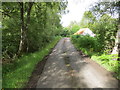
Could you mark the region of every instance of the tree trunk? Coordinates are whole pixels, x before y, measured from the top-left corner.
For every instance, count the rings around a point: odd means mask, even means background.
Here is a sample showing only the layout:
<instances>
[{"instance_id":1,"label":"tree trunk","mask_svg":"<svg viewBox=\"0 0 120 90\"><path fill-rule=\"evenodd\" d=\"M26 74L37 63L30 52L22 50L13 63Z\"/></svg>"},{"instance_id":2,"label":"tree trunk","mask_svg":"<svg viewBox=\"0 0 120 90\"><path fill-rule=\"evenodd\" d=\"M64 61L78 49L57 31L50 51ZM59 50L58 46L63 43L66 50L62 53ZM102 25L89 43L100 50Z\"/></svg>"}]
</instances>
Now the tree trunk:
<instances>
[{"instance_id":1,"label":"tree trunk","mask_svg":"<svg viewBox=\"0 0 120 90\"><path fill-rule=\"evenodd\" d=\"M27 16L26 25L25 23L24 19L25 21L24 16L24 6L23 2L19 2L20 6L20 12L21 16L20 14L21 26L21 38L18 52L18 55L22 55L20 54L24 53L28 51L28 39L27 35L28 29L30 22L30 17L31 9L33 5L33 2L29 2L28 5Z\"/></svg>"},{"instance_id":2,"label":"tree trunk","mask_svg":"<svg viewBox=\"0 0 120 90\"><path fill-rule=\"evenodd\" d=\"M118 30L116 36L115 45L113 49L112 54L118 54L118 59L116 60L120 60L120 0L117 4L118 8L118 16L119 14L118 21Z\"/></svg>"},{"instance_id":3,"label":"tree trunk","mask_svg":"<svg viewBox=\"0 0 120 90\"><path fill-rule=\"evenodd\" d=\"M118 59L120 62L120 11L119 13L119 22L118 31L117 36L118 34Z\"/></svg>"},{"instance_id":4,"label":"tree trunk","mask_svg":"<svg viewBox=\"0 0 120 90\"><path fill-rule=\"evenodd\" d=\"M118 30L116 36L115 45L113 49L112 54L118 54L119 53L119 49L118 46L119 48L120 38L120 30Z\"/></svg>"},{"instance_id":5,"label":"tree trunk","mask_svg":"<svg viewBox=\"0 0 120 90\"><path fill-rule=\"evenodd\" d=\"M33 2L29 2L28 5L29 6L27 11L27 15L26 28L26 34L28 32L30 21L30 15L32 7L34 3ZM27 51L28 53L29 46L28 37L26 37L27 45Z\"/></svg>"},{"instance_id":6,"label":"tree trunk","mask_svg":"<svg viewBox=\"0 0 120 90\"><path fill-rule=\"evenodd\" d=\"M24 7L23 2L19 2L20 6L20 12L21 16L20 14L21 26L21 38L19 46L18 55L21 55L21 53L26 52L26 32L24 22Z\"/></svg>"},{"instance_id":7,"label":"tree trunk","mask_svg":"<svg viewBox=\"0 0 120 90\"><path fill-rule=\"evenodd\" d=\"M119 15L118 22L118 59L120 62L120 1L118 1L118 7L119 7L118 11Z\"/></svg>"}]
</instances>

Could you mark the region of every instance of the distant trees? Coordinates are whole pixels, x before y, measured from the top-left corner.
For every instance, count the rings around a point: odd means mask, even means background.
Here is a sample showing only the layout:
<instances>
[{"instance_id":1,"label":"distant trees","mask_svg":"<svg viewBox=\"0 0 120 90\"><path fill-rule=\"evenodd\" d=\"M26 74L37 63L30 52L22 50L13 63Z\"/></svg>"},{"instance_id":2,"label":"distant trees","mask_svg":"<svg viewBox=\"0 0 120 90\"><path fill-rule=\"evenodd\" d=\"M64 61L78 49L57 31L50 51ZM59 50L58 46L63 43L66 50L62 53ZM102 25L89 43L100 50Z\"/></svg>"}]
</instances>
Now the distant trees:
<instances>
[{"instance_id":1,"label":"distant trees","mask_svg":"<svg viewBox=\"0 0 120 90\"><path fill-rule=\"evenodd\" d=\"M85 12L82 19L80 23L80 26L84 28L85 27L89 27L90 28L92 24L94 24L96 22L96 18L92 13L91 11L85 11Z\"/></svg>"}]
</instances>

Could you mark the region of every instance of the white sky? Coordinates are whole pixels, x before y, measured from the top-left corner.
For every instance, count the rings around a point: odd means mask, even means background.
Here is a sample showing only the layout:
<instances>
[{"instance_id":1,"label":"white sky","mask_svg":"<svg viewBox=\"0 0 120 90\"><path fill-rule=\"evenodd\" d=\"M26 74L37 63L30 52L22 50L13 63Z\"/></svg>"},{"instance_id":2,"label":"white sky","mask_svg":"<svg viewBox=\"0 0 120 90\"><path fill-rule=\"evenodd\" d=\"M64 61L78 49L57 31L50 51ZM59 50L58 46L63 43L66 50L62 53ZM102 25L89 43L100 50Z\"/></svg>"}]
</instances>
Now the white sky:
<instances>
[{"instance_id":1,"label":"white sky","mask_svg":"<svg viewBox=\"0 0 120 90\"><path fill-rule=\"evenodd\" d=\"M62 15L61 22L63 27L65 27L69 25L71 21L81 22L79 21L81 20L83 15L86 9L87 10L89 6L89 5L94 4L92 3L99 1L97 0L68 0L68 5L66 9L70 11L68 12L70 13Z\"/></svg>"}]
</instances>

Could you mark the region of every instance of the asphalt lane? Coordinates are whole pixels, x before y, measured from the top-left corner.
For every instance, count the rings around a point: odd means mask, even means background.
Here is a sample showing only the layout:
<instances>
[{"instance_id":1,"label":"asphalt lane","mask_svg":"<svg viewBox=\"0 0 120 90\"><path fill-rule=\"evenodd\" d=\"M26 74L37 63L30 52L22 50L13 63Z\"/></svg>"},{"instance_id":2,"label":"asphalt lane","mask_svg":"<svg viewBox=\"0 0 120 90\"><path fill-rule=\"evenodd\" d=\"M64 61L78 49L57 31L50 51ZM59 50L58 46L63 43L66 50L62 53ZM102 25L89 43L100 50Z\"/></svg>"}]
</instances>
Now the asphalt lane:
<instances>
[{"instance_id":1,"label":"asphalt lane","mask_svg":"<svg viewBox=\"0 0 120 90\"><path fill-rule=\"evenodd\" d=\"M79 53L75 48L72 43L71 44L70 38L62 38L58 43L49 56L49 57L45 65L43 72L40 77L38 81L36 89L37 88L117 88L118 86L118 82L112 75L112 74L103 68L101 67L96 63L91 60L87 60L83 59Z\"/></svg>"}]
</instances>

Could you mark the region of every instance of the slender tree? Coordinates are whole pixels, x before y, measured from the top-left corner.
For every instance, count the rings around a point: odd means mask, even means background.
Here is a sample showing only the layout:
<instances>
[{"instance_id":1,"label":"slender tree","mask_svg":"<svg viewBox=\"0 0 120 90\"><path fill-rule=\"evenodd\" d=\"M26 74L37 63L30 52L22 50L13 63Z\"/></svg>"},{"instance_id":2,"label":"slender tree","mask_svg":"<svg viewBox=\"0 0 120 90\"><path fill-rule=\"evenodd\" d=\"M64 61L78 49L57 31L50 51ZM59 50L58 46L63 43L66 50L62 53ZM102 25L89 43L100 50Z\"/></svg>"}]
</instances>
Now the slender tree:
<instances>
[{"instance_id":1,"label":"slender tree","mask_svg":"<svg viewBox=\"0 0 120 90\"><path fill-rule=\"evenodd\" d=\"M24 52L27 52L28 50L28 42L27 33L29 28L30 20L30 15L33 4L33 2L29 2L27 3L28 5L27 12L26 10L27 14L26 25L25 23L25 19L24 15L25 17L24 13L25 11L24 4L26 3L20 2L19 1L20 8L20 12L21 16L20 14L21 18L20 16L21 24L21 38L19 48L18 55L19 55Z\"/></svg>"}]
</instances>

